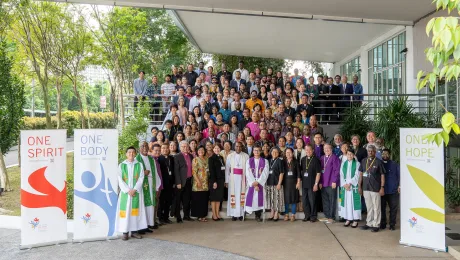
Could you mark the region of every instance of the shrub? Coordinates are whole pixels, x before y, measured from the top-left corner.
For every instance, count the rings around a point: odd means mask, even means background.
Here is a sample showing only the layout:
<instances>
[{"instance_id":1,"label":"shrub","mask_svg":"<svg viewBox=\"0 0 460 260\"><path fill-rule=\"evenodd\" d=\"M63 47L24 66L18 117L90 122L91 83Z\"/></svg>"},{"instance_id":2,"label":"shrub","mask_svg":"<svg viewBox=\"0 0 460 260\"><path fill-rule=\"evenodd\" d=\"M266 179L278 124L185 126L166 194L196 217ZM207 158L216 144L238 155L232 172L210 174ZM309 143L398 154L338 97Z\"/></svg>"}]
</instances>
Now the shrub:
<instances>
[{"instance_id":1,"label":"shrub","mask_svg":"<svg viewBox=\"0 0 460 260\"><path fill-rule=\"evenodd\" d=\"M89 124L90 128L95 129L112 129L116 127L116 123L115 116L113 112L100 112L96 113L89 113ZM80 113L77 111L64 111L62 114L62 128L67 130L67 137L73 136L74 129L80 129L81 127ZM31 130L46 129L46 118L36 117L23 117L22 122L22 130ZM51 119L53 128L57 128L57 119L54 115Z\"/></svg>"},{"instance_id":2,"label":"shrub","mask_svg":"<svg viewBox=\"0 0 460 260\"><path fill-rule=\"evenodd\" d=\"M356 134L361 137L361 142L364 142L367 132L371 130L372 126L371 122L369 118L370 109L368 104L364 104L361 106L353 106L347 109L344 114L346 115L342 124L339 129L339 133L343 136L344 140L351 141L351 136Z\"/></svg>"},{"instance_id":3,"label":"shrub","mask_svg":"<svg viewBox=\"0 0 460 260\"><path fill-rule=\"evenodd\" d=\"M122 162L125 158L125 152L128 147L132 146L137 149L139 146L139 139L145 139L145 135L147 130L148 124L148 118L150 109L147 103L140 102L138 107L139 108L135 110L134 115L129 121L129 123L124 127L118 141L119 147L119 162Z\"/></svg>"}]
</instances>

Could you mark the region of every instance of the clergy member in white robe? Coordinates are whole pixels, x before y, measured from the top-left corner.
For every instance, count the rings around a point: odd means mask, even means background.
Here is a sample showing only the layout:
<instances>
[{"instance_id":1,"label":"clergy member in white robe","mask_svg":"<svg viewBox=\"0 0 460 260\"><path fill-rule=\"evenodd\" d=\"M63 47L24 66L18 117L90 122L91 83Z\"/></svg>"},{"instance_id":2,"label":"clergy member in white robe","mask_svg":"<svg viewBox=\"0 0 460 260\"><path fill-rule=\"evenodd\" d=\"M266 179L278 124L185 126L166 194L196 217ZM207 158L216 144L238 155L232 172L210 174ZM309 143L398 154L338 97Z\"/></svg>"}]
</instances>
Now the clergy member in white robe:
<instances>
[{"instance_id":1,"label":"clergy member in white robe","mask_svg":"<svg viewBox=\"0 0 460 260\"><path fill-rule=\"evenodd\" d=\"M235 144L235 152L231 153L227 156L226 165L226 173L225 182L228 187L228 195L227 216L231 216L233 221L237 220L238 217L242 222L244 214L244 205L246 193L246 177L245 179L246 165L249 157L246 153L242 152L243 145L240 141Z\"/></svg>"},{"instance_id":2,"label":"clergy member in white robe","mask_svg":"<svg viewBox=\"0 0 460 260\"><path fill-rule=\"evenodd\" d=\"M265 191L264 186L268 178L269 172L269 164L267 160L260 157L261 149L260 145L253 148L254 157L250 158L246 166L246 173L247 183L246 196L245 211L251 214L254 212L256 213L256 219L258 222L262 222L261 216L265 207L266 200L265 199Z\"/></svg>"},{"instance_id":3,"label":"clergy member in white robe","mask_svg":"<svg viewBox=\"0 0 460 260\"><path fill-rule=\"evenodd\" d=\"M155 213L156 199L156 195L161 185L161 180L158 174L157 166L153 158L148 155L149 148L148 143L144 141L140 145L140 154L136 155L136 160L140 162L144 169L143 193L144 197L144 203L146 214L148 228L144 230L139 231L140 235L146 232L150 233L154 232L150 229L154 229L155 223L154 219Z\"/></svg>"},{"instance_id":4,"label":"clergy member in white robe","mask_svg":"<svg viewBox=\"0 0 460 260\"><path fill-rule=\"evenodd\" d=\"M340 184L341 188L339 196L339 215L346 220L344 225L348 227L353 221L352 227L355 228L358 226L358 222L361 218L361 197L358 191L359 175L359 166L360 164L355 157L354 151L351 149L349 149L346 154L347 160L342 162L340 169Z\"/></svg>"},{"instance_id":5,"label":"clergy member in white robe","mask_svg":"<svg viewBox=\"0 0 460 260\"><path fill-rule=\"evenodd\" d=\"M128 233L131 232L131 237L139 239L143 237L136 232L147 228L147 221L144 203L143 189L142 188L144 177L144 169L141 163L135 159L136 153L136 149L133 147L129 147L126 151L126 155L127 159L119 165L118 172L118 180L120 191L117 206L117 210L115 226L115 230L123 234L122 240L128 240Z\"/></svg>"}]
</instances>

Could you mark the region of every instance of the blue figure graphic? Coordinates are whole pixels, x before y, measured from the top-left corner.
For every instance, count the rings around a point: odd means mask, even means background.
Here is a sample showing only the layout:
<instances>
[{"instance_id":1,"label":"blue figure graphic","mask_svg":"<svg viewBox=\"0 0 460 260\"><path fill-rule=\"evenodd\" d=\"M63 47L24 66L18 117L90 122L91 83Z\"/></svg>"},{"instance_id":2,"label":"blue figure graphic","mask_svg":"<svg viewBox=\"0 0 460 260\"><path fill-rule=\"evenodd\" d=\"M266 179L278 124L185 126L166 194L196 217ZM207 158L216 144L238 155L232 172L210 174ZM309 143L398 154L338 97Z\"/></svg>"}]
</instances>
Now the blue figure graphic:
<instances>
[{"instance_id":1,"label":"blue figure graphic","mask_svg":"<svg viewBox=\"0 0 460 260\"><path fill-rule=\"evenodd\" d=\"M112 187L110 181L106 178L102 164L100 162L101 172L101 180L99 184L93 189L89 191L84 192L76 190L74 191L76 196L94 203L104 210L106 214L109 221L109 227L108 236L113 236L118 196ZM95 186L96 180L94 173L88 171L82 172L82 181L83 185L87 188Z\"/></svg>"}]
</instances>

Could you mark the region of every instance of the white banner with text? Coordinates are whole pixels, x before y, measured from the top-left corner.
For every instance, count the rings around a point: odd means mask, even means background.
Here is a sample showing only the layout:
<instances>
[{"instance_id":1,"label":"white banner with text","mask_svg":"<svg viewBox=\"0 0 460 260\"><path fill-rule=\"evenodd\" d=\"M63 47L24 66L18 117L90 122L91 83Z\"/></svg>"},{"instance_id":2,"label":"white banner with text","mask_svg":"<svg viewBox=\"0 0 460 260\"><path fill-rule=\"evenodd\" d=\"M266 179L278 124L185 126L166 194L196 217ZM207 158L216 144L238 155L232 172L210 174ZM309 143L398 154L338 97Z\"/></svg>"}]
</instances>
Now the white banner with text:
<instances>
[{"instance_id":1,"label":"white banner with text","mask_svg":"<svg viewBox=\"0 0 460 260\"><path fill-rule=\"evenodd\" d=\"M117 178L118 156L118 132L114 129L88 129L84 130L75 130L74 139L74 217L74 241L99 240L117 236L114 228L118 196L118 182Z\"/></svg>"},{"instance_id":2,"label":"white banner with text","mask_svg":"<svg viewBox=\"0 0 460 260\"><path fill-rule=\"evenodd\" d=\"M432 249L442 251L446 251L445 237L445 209L444 186L444 142L438 146L435 142L431 143L424 136L435 133L439 133L443 129L438 129L400 128L400 155L401 171L400 176L401 196L400 200L401 204L400 212L401 216L401 236L400 243L408 245Z\"/></svg>"}]
</instances>

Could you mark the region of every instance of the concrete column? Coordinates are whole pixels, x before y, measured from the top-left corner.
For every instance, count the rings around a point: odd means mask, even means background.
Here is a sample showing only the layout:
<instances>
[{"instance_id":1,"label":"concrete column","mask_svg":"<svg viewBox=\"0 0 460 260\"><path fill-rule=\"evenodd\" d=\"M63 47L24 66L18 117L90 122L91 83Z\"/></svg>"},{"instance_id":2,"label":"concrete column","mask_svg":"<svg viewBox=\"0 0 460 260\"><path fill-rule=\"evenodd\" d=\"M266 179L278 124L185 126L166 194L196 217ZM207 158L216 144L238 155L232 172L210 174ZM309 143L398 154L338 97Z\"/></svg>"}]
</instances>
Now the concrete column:
<instances>
[{"instance_id":1,"label":"concrete column","mask_svg":"<svg viewBox=\"0 0 460 260\"><path fill-rule=\"evenodd\" d=\"M369 94L370 92L371 86L369 86L369 72L368 68L369 66L369 62L368 58L369 58L368 54L368 50L363 46L361 48L360 57L361 73L361 77L359 80L363 87L363 93L365 94ZM368 98L366 97L363 99L365 100Z\"/></svg>"},{"instance_id":2,"label":"concrete column","mask_svg":"<svg viewBox=\"0 0 460 260\"><path fill-rule=\"evenodd\" d=\"M415 52L414 39L414 33L413 26L406 26L406 47L408 50L406 54L406 74L405 72L406 80L406 94L418 94L419 92L416 87L417 81L416 76L417 72L415 72L414 56ZM413 107L419 107L418 97L409 97L408 99L413 101ZM418 109L415 110L418 111Z\"/></svg>"}]
</instances>

